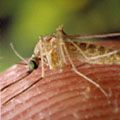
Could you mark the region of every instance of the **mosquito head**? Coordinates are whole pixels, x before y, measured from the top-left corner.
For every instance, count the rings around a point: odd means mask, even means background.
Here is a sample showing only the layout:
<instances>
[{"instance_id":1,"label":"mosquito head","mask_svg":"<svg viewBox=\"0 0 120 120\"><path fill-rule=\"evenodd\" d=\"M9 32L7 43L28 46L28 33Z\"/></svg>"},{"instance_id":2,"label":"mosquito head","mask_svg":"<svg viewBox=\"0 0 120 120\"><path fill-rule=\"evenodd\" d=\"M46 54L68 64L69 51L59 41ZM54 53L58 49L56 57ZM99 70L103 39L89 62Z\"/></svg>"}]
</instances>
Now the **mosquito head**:
<instances>
[{"instance_id":1,"label":"mosquito head","mask_svg":"<svg viewBox=\"0 0 120 120\"><path fill-rule=\"evenodd\" d=\"M38 64L39 65L37 60L35 59L30 59L28 63L29 72L31 72L35 69L38 68Z\"/></svg>"}]
</instances>

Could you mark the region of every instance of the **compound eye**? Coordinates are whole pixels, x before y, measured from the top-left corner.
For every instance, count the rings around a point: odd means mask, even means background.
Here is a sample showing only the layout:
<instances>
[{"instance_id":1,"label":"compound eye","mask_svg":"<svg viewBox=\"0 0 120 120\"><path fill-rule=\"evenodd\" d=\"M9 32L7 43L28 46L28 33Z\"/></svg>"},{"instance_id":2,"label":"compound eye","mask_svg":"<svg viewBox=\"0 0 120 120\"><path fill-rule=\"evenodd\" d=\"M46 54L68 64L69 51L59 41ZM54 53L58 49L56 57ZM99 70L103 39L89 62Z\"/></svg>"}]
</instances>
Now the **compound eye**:
<instances>
[{"instance_id":1,"label":"compound eye","mask_svg":"<svg viewBox=\"0 0 120 120\"><path fill-rule=\"evenodd\" d=\"M38 63L37 65L36 61L32 60L30 60L28 64L29 70L30 73L32 71L38 67Z\"/></svg>"}]
</instances>

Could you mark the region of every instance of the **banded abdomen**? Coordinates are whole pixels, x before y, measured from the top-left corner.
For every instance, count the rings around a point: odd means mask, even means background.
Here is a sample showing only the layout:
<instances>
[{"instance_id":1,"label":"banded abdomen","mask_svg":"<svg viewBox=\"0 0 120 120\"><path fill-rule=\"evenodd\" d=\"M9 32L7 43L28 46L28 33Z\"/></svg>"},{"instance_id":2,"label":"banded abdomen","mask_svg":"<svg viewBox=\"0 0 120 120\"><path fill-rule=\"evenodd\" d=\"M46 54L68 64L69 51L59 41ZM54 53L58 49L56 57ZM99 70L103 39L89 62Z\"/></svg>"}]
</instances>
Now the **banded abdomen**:
<instances>
[{"instance_id":1,"label":"banded abdomen","mask_svg":"<svg viewBox=\"0 0 120 120\"><path fill-rule=\"evenodd\" d=\"M89 63L102 64L120 64L120 50L115 50L107 48L106 47L97 45L92 43L78 42L74 42L70 41L72 42L66 42L66 45L71 56L80 60L84 62L84 61ZM88 61L87 59L88 57Z\"/></svg>"}]
</instances>

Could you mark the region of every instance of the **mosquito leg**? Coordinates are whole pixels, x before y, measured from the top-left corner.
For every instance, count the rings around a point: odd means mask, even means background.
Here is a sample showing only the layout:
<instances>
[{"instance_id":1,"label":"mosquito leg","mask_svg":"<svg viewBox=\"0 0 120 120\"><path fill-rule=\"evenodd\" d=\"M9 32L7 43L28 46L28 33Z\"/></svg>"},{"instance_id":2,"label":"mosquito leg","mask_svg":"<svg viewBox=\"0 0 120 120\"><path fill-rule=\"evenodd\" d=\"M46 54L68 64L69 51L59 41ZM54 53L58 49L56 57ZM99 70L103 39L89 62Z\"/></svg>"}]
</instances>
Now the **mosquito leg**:
<instances>
[{"instance_id":1,"label":"mosquito leg","mask_svg":"<svg viewBox=\"0 0 120 120\"><path fill-rule=\"evenodd\" d=\"M45 54L46 57L46 60L50 69L52 69L52 63L51 58L51 54L53 50L53 49L52 47L50 51L47 50L46 45L46 41L44 41L44 47L43 45Z\"/></svg>"},{"instance_id":2,"label":"mosquito leg","mask_svg":"<svg viewBox=\"0 0 120 120\"><path fill-rule=\"evenodd\" d=\"M119 50L116 50L108 53L106 53L102 55L98 55L93 57L89 57L87 61L85 62L89 63L94 64L98 63L99 59L106 57L108 57L115 54L119 52ZM119 63L118 62L118 64L119 64Z\"/></svg>"},{"instance_id":3,"label":"mosquito leg","mask_svg":"<svg viewBox=\"0 0 120 120\"><path fill-rule=\"evenodd\" d=\"M42 76L41 74L42 78L44 78L44 70L45 72L44 67L44 62L43 53L43 49L42 45L43 47L42 43L43 45L42 40L41 38L40 43L40 51L41 63L41 68L42 74L41 72Z\"/></svg>"},{"instance_id":4,"label":"mosquito leg","mask_svg":"<svg viewBox=\"0 0 120 120\"><path fill-rule=\"evenodd\" d=\"M62 45L63 47L63 42L61 38L60 41L60 52L62 59L63 62L66 63L67 63L67 62L65 58L65 55L63 49Z\"/></svg>"},{"instance_id":5,"label":"mosquito leg","mask_svg":"<svg viewBox=\"0 0 120 120\"><path fill-rule=\"evenodd\" d=\"M80 72L75 68L77 67L73 67L73 71L77 74L85 79L94 85L98 88L99 88L100 91L107 97L108 97L108 95L104 89L97 83L95 82L91 79Z\"/></svg>"},{"instance_id":6,"label":"mosquito leg","mask_svg":"<svg viewBox=\"0 0 120 120\"><path fill-rule=\"evenodd\" d=\"M98 60L102 58L110 56L115 54L120 51L118 50L116 50L105 54L96 56L95 57L91 57L89 58L90 62L92 60Z\"/></svg>"},{"instance_id":7,"label":"mosquito leg","mask_svg":"<svg viewBox=\"0 0 120 120\"><path fill-rule=\"evenodd\" d=\"M80 72L78 71L71 58L70 57L69 53L64 43L64 49L69 60L75 73L87 80L89 82L96 86L98 88L99 88L100 91L107 97L108 97L108 95L105 91L99 84L95 82L91 79L86 76Z\"/></svg>"},{"instance_id":8,"label":"mosquito leg","mask_svg":"<svg viewBox=\"0 0 120 120\"><path fill-rule=\"evenodd\" d=\"M105 57L108 57L117 53L120 52L120 50L115 50L113 51L108 53L102 54L104 55L99 55L92 57L87 57L84 62L93 64L98 63L98 60ZM84 53L83 52L83 54L84 54ZM81 60L80 59L80 61L81 61Z\"/></svg>"},{"instance_id":9,"label":"mosquito leg","mask_svg":"<svg viewBox=\"0 0 120 120\"><path fill-rule=\"evenodd\" d=\"M81 49L73 42L69 39L69 43L70 41L77 49L88 62L89 59Z\"/></svg>"}]
</instances>

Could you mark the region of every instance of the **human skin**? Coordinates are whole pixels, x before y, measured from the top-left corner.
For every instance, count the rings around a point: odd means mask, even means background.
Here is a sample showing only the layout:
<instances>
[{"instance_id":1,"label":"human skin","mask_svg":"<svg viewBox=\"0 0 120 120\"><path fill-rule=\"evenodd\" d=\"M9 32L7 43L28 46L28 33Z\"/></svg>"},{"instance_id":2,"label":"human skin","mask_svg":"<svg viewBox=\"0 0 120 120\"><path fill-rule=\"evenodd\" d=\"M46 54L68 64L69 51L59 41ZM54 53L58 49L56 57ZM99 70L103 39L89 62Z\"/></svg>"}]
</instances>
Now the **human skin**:
<instances>
[{"instance_id":1,"label":"human skin","mask_svg":"<svg viewBox=\"0 0 120 120\"><path fill-rule=\"evenodd\" d=\"M77 67L80 72L92 79L96 82L108 93L108 97L104 96L104 95L100 90L90 83L81 77L76 74L72 69L70 64L64 67L63 71L57 70L50 70L47 66L45 69L45 77L41 79L41 65L31 73L27 73L27 65L21 63L13 66L4 72L0 74L1 90L1 103L2 107L1 111L3 120L111 120L119 120L120 116L120 65L98 65L84 64L84 65L77 61L74 61L74 63ZM116 42L111 41L106 43L104 42L98 43L107 46L107 45L111 46L116 49L120 48L120 45Z\"/></svg>"}]
</instances>

